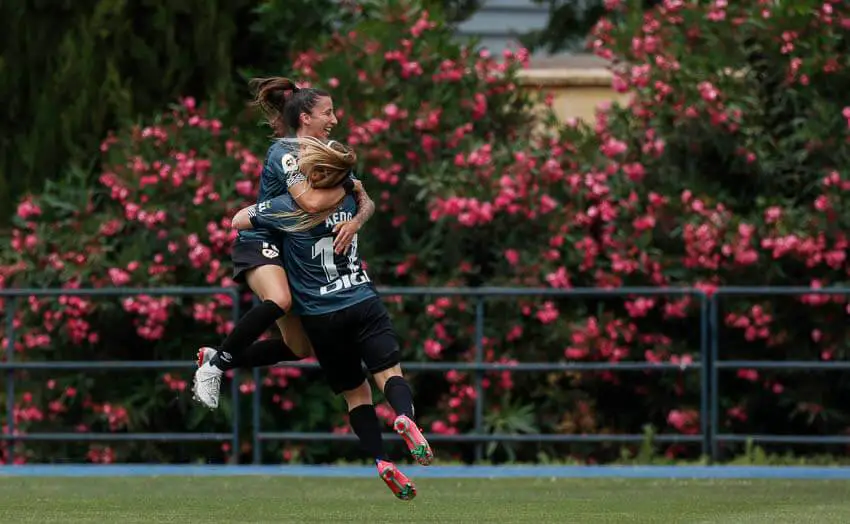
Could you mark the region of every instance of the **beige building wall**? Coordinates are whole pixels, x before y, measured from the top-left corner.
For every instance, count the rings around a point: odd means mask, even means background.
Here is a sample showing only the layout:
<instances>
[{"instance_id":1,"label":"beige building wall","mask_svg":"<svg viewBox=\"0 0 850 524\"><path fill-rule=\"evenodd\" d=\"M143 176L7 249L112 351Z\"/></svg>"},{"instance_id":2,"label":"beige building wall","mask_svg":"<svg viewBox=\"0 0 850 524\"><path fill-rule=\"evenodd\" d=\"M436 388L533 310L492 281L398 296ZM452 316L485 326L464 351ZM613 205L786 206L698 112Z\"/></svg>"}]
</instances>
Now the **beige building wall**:
<instances>
[{"instance_id":1,"label":"beige building wall","mask_svg":"<svg viewBox=\"0 0 850 524\"><path fill-rule=\"evenodd\" d=\"M550 92L554 95L553 108L562 122L570 118L580 119L590 122L595 118L596 107L601 103L618 101L625 104L627 96L616 92L610 87L612 77L605 62L593 56L581 55L569 56L536 60L532 60L530 67L519 74L524 88L545 92Z\"/></svg>"}]
</instances>

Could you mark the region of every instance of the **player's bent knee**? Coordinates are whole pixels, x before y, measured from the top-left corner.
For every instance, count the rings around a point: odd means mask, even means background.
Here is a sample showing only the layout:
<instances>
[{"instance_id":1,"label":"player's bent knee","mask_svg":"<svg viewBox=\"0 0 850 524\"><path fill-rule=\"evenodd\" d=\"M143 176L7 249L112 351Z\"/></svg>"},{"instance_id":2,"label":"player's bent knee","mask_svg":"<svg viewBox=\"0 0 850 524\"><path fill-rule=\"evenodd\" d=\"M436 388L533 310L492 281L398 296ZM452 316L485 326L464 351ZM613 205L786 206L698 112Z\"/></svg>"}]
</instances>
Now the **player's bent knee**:
<instances>
[{"instance_id":1,"label":"player's bent knee","mask_svg":"<svg viewBox=\"0 0 850 524\"><path fill-rule=\"evenodd\" d=\"M286 274L284 269L275 265L268 265L255 268L249 271L246 275L246 281L254 293L263 301L272 301L282 309L287 312L291 309L292 299Z\"/></svg>"},{"instance_id":2,"label":"player's bent knee","mask_svg":"<svg viewBox=\"0 0 850 524\"><path fill-rule=\"evenodd\" d=\"M371 387L369 385L368 381L364 381L361 385L353 389L344 391L343 394L348 406L348 410L350 411L359 406L364 405L369 405L373 404Z\"/></svg>"},{"instance_id":3,"label":"player's bent knee","mask_svg":"<svg viewBox=\"0 0 850 524\"><path fill-rule=\"evenodd\" d=\"M262 292L255 290L255 292L262 301L271 301L273 302L284 311L288 313L291 309L292 301L291 294L287 291L289 290L278 289L268 292Z\"/></svg>"},{"instance_id":4,"label":"player's bent knee","mask_svg":"<svg viewBox=\"0 0 850 524\"><path fill-rule=\"evenodd\" d=\"M290 311L292 302L291 296L288 294L275 294L271 296L269 296L264 300L271 300L276 304L284 311L288 313Z\"/></svg>"},{"instance_id":5,"label":"player's bent knee","mask_svg":"<svg viewBox=\"0 0 850 524\"><path fill-rule=\"evenodd\" d=\"M403 375L400 363L381 371L373 373L373 377L378 388L383 391L386 383L389 379L396 376L400 377L404 376Z\"/></svg>"}]
</instances>

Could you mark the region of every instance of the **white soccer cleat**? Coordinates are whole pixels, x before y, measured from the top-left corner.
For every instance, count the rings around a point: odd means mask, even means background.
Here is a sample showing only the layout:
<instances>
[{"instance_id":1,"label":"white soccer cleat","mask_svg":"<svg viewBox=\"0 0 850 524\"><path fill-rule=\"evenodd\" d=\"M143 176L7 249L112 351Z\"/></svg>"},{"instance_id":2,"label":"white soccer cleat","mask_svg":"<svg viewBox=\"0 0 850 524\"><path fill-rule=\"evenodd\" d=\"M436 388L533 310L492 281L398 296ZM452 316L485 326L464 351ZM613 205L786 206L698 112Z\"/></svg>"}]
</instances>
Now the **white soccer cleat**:
<instances>
[{"instance_id":1,"label":"white soccer cleat","mask_svg":"<svg viewBox=\"0 0 850 524\"><path fill-rule=\"evenodd\" d=\"M198 362L199 366L194 375L192 391L193 391L193 399L201 403L210 409L216 409L219 403L221 379L224 373L221 369L211 364L211 360L217 351L212 348L204 347L199 350L198 355Z\"/></svg>"},{"instance_id":2,"label":"white soccer cleat","mask_svg":"<svg viewBox=\"0 0 850 524\"><path fill-rule=\"evenodd\" d=\"M197 366L200 367L211 360L217 354L217 350L213 348L209 347L202 347L197 354Z\"/></svg>"}]
</instances>

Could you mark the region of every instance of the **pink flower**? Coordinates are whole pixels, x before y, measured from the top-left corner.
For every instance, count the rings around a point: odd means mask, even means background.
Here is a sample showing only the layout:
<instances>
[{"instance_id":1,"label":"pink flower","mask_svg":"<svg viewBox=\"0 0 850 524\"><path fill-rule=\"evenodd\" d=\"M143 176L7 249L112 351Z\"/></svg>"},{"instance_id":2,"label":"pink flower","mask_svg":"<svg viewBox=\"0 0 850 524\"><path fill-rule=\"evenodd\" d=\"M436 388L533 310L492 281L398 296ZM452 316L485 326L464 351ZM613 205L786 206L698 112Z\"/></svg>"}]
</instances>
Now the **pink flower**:
<instances>
[{"instance_id":1,"label":"pink flower","mask_svg":"<svg viewBox=\"0 0 850 524\"><path fill-rule=\"evenodd\" d=\"M712 83L705 81L698 84L698 89L702 98L706 101L710 102L716 100L719 96L719 92Z\"/></svg>"},{"instance_id":2,"label":"pink flower","mask_svg":"<svg viewBox=\"0 0 850 524\"><path fill-rule=\"evenodd\" d=\"M620 141L613 138L608 138L600 148L603 154L608 157L612 158L626 152L628 148L625 142Z\"/></svg>"},{"instance_id":3,"label":"pink flower","mask_svg":"<svg viewBox=\"0 0 850 524\"><path fill-rule=\"evenodd\" d=\"M774 223L778 221L781 217L782 213L782 209L776 206L772 206L766 210L764 214L764 218L767 223Z\"/></svg>"},{"instance_id":4,"label":"pink flower","mask_svg":"<svg viewBox=\"0 0 850 524\"><path fill-rule=\"evenodd\" d=\"M241 196L248 197L254 196L254 189L253 182L249 180L241 180L235 183L236 192Z\"/></svg>"},{"instance_id":5,"label":"pink flower","mask_svg":"<svg viewBox=\"0 0 850 524\"><path fill-rule=\"evenodd\" d=\"M541 309L537 313L537 317L540 322L544 324L548 324L555 321L559 317L559 312L555 306L551 301L546 301Z\"/></svg>"},{"instance_id":6,"label":"pink flower","mask_svg":"<svg viewBox=\"0 0 850 524\"><path fill-rule=\"evenodd\" d=\"M433 422L431 426L431 431L436 434L449 434L450 432L449 428L445 422L439 420Z\"/></svg>"},{"instance_id":7,"label":"pink flower","mask_svg":"<svg viewBox=\"0 0 850 524\"><path fill-rule=\"evenodd\" d=\"M388 118L392 120L398 117L399 113L400 113L399 109L397 105L393 103L387 104L384 108L384 113Z\"/></svg>"},{"instance_id":8,"label":"pink flower","mask_svg":"<svg viewBox=\"0 0 850 524\"><path fill-rule=\"evenodd\" d=\"M631 163L623 166L623 171L629 179L635 182L641 182L645 176L645 169L643 165L639 163Z\"/></svg>"},{"instance_id":9,"label":"pink flower","mask_svg":"<svg viewBox=\"0 0 850 524\"><path fill-rule=\"evenodd\" d=\"M519 325L514 325L511 329L506 335L506 339L508 342L517 340L522 337L523 332L523 328Z\"/></svg>"},{"instance_id":10,"label":"pink flower","mask_svg":"<svg viewBox=\"0 0 850 524\"><path fill-rule=\"evenodd\" d=\"M736 419L742 422L746 422L748 420L748 416L743 407L741 406L736 406L727 410L727 415L731 418Z\"/></svg>"},{"instance_id":11,"label":"pink flower","mask_svg":"<svg viewBox=\"0 0 850 524\"><path fill-rule=\"evenodd\" d=\"M687 434L696 434L699 430L698 425L699 415L696 411L690 410L671 410L668 414L667 420L669 424L682 433Z\"/></svg>"},{"instance_id":12,"label":"pink flower","mask_svg":"<svg viewBox=\"0 0 850 524\"><path fill-rule=\"evenodd\" d=\"M18 205L17 210L17 215L21 218L25 220L35 216L40 216L42 213L41 208L32 201L31 197L27 197Z\"/></svg>"},{"instance_id":13,"label":"pink flower","mask_svg":"<svg viewBox=\"0 0 850 524\"><path fill-rule=\"evenodd\" d=\"M554 288L570 288L570 283L567 271L563 266L558 268L558 270L553 273L548 274L546 277L547 282Z\"/></svg>"},{"instance_id":14,"label":"pink flower","mask_svg":"<svg viewBox=\"0 0 850 524\"><path fill-rule=\"evenodd\" d=\"M111 268L108 270L108 274L114 286L119 287L123 286L130 282L131 279L129 274L121 269L117 268Z\"/></svg>"},{"instance_id":15,"label":"pink flower","mask_svg":"<svg viewBox=\"0 0 850 524\"><path fill-rule=\"evenodd\" d=\"M428 20L428 11L423 11L421 16L413 25L410 29L411 35L417 38L421 36L426 30L432 28L436 26L436 23Z\"/></svg>"},{"instance_id":16,"label":"pink flower","mask_svg":"<svg viewBox=\"0 0 850 524\"><path fill-rule=\"evenodd\" d=\"M542 195L540 202L540 213L545 214L553 211L558 208L558 202L554 199L548 195Z\"/></svg>"},{"instance_id":17,"label":"pink flower","mask_svg":"<svg viewBox=\"0 0 850 524\"><path fill-rule=\"evenodd\" d=\"M738 378L752 382L758 381L759 374L757 370L751 369L742 369L737 372Z\"/></svg>"},{"instance_id":18,"label":"pink flower","mask_svg":"<svg viewBox=\"0 0 850 524\"><path fill-rule=\"evenodd\" d=\"M439 342L432 339L427 339L424 344L424 350L427 356L432 359L438 359L441 355L443 348Z\"/></svg>"},{"instance_id":19,"label":"pink flower","mask_svg":"<svg viewBox=\"0 0 850 524\"><path fill-rule=\"evenodd\" d=\"M618 93L625 93L629 91L630 87L629 83L622 75L614 74L612 80L612 89Z\"/></svg>"},{"instance_id":20,"label":"pink flower","mask_svg":"<svg viewBox=\"0 0 850 524\"><path fill-rule=\"evenodd\" d=\"M583 359L588 356L589 350L581 348L570 347L565 350L565 357L570 360L579 360Z\"/></svg>"},{"instance_id":21,"label":"pink flower","mask_svg":"<svg viewBox=\"0 0 850 524\"><path fill-rule=\"evenodd\" d=\"M650 298L640 297L633 301L626 301L625 304L626 309L632 318L638 318L645 317L654 306L655 304L655 300Z\"/></svg>"}]
</instances>

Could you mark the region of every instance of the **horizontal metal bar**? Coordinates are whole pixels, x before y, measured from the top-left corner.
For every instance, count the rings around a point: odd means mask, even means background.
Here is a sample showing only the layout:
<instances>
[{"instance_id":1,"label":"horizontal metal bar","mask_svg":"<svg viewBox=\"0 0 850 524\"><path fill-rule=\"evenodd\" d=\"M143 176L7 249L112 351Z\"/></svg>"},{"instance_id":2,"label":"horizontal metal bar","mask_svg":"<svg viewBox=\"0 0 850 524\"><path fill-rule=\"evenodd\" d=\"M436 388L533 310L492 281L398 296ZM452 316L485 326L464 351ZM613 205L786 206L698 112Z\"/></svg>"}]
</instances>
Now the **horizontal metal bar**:
<instances>
[{"instance_id":1,"label":"horizontal metal bar","mask_svg":"<svg viewBox=\"0 0 850 524\"><path fill-rule=\"evenodd\" d=\"M194 360L140 361L26 361L0 362L0 369L50 370L120 370L153 369L196 368L197 364Z\"/></svg>"},{"instance_id":2,"label":"horizontal metal bar","mask_svg":"<svg viewBox=\"0 0 850 524\"><path fill-rule=\"evenodd\" d=\"M753 441L777 443L800 444L850 444L850 436L837 436L839 435L823 436L793 435L773 435L759 434L745 435L723 434L718 434L714 436L717 441L734 442L742 442Z\"/></svg>"},{"instance_id":3,"label":"horizontal metal bar","mask_svg":"<svg viewBox=\"0 0 850 524\"><path fill-rule=\"evenodd\" d=\"M227 441L233 438L233 433L75 433L28 433L16 435L0 434L0 440L29 441L140 441L146 440L159 442L176 441L184 442L189 441Z\"/></svg>"},{"instance_id":4,"label":"horizontal metal bar","mask_svg":"<svg viewBox=\"0 0 850 524\"><path fill-rule=\"evenodd\" d=\"M715 295L796 295L814 294L819 295L850 295L850 288L841 287L813 288L803 286L771 287L730 286L729 286L727 287L718 287L714 292Z\"/></svg>"},{"instance_id":5,"label":"horizontal metal bar","mask_svg":"<svg viewBox=\"0 0 850 524\"><path fill-rule=\"evenodd\" d=\"M547 434L543 435L527 434L463 434L449 435L428 433L427 440L434 442L497 442L560 443L601 442L641 442L647 439L647 435L639 434L625 434L607 435L601 434L575 435L561 434L557 435ZM261 432L257 434L260 440L275 441L289 440L296 441L357 441L357 435L317 432ZM653 435L652 440L656 442L682 443L695 442L701 442L703 437L699 435ZM399 436L393 433L388 433L384 436L392 438Z\"/></svg>"},{"instance_id":6,"label":"horizontal metal bar","mask_svg":"<svg viewBox=\"0 0 850 524\"><path fill-rule=\"evenodd\" d=\"M556 363L519 363L515 364L497 363L449 362L404 362L400 365L406 371L506 371L529 372L562 371L589 371L612 370L632 371L649 370L676 370L699 369L700 365L698 361L684 366L670 363L627 362L609 363ZM318 368L317 363L286 362L275 365L275 367Z\"/></svg>"},{"instance_id":7,"label":"horizontal metal bar","mask_svg":"<svg viewBox=\"0 0 850 524\"><path fill-rule=\"evenodd\" d=\"M67 288L18 288L0 289L0 297L54 296L118 296L141 295L164 295L177 296L198 295L231 294L237 293L238 289L234 287L174 287L140 288L106 287L104 288L81 288L77 289Z\"/></svg>"},{"instance_id":8,"label":"horizontal metal bar","mask_svg":"<svg viewBox=\"0 0 850 524\"><path fill-rule=\"evenodd\" d=\"M398 296L457 296L480 297L491 296L571 296L592 297L638 295L654 295L658 296L671 295L706 295L701 289L682 287L631 287L609 288L595 288L591 287L559 289L551 288L522 288L500 287L378 287L379 293L383 295Z\"/></svg>"},{"instance_id":9,"label":"horizontal metal bar","mask_svg":"<svg viewBox=\"0 0 850 524\"><path fill-rule=\"evenodd\" d=\"M519 363L515 364L497 363L484 363L478 364L471 362L410 362L401 364L404 371L446 371L450 370L463 371L505 371L528 372L567 371L615 371L678 370L682 371L700 369L700 363L696 362L683 366L678 364L666 363L632 362L622 362L612 363L608 362L546 363ZM284 367L291 363L283 363L278 365Z\"/></svg>"},{"instance_id":10,"label":"horizontal metal bar","mask_svg":"<svg viewBox=\"0 0 850 524\"><path fill-rule=\"evenodd\" d=\"M701 289L685 287L670 287L570 288L564 289L544 288L475 287L378 287L380 294L395 296L469 296L473 297L494 296L579 296L590 297L640 295L704 295L708 295ZM232 294L239 291L234 287L170 287L138 288L106 287L102 288L20 288L0 289L0 296L7 297L42 296L92 296L169 295L176 296L222 294ZM777 287L759 287L732 286L716 288L714 295L744 295L748 294L779 295L813 294L826 295L850 295L850 288L812 288L799 286Z\"/></svg>"},{"instance_id":11,"label":"horizontal metal bar","mask_svg":"<svg viewBox=\"0 0 850 524\"><path fill-rule=\"evenodd\" d=\"M613 370L630 371L653 370L693 370L701 368L700 362L695 362L685 365L669 363L627 362L607 363L603 362L555 363L519 363L515 364L497 363L445 362L404 362L401 367L408 371L506 371L529 372L562 371L594 371ZM195 368L197 364L194 360L178 361L170 361L24 361L0 362L0 369L53 370L117 370ZM315 362L283 362L273 366L308 369L319 369L319 364Z\"/></svg>"},{"instance_id":12,"label":"horizontal metal bar","mask_svg":"<svg viewBox=\"0 0 850 524\"><path fill-rule=\"evenodd\" d=\"M759 369L807 369L830 370L846 370L850 369L850 361L773 361L751 360L719 360L713 364L719 369L740 369L744 368Z\"/></svg>"},{"instance_id":13,"label":"horizontal metal bar","mask_svg":"<svg viewBox=\"0 0 850 524\"><path fill-rule=\"evenodd\" d=\"M380 294L395 296L469 296L473 297L496 296L575 296L592 297L638 295L688 295L703 296L708 295L701 289L685 287L668 287L573 288L561 289L550 288L468 287L378 287ZM232 294L239 291L234 287L174 287L140 288L104 287L106 288L18 288L0 289L0 297L47 296L117 296L140 295L170 295L175 296L225 294ZM759 287L731 286L717 288L713 293L717 295L745 295L750 294L773 295L800 295L807 294L830 295L850 295L850 288L814 288L798 286L776 287Z\"/></svg>"}]
</instances>

